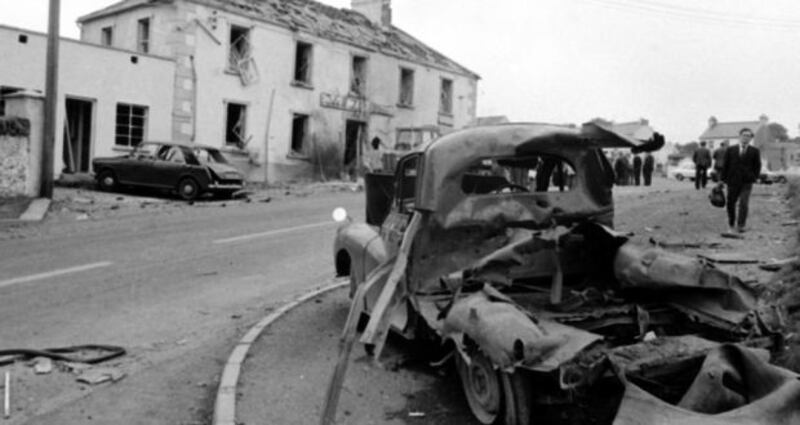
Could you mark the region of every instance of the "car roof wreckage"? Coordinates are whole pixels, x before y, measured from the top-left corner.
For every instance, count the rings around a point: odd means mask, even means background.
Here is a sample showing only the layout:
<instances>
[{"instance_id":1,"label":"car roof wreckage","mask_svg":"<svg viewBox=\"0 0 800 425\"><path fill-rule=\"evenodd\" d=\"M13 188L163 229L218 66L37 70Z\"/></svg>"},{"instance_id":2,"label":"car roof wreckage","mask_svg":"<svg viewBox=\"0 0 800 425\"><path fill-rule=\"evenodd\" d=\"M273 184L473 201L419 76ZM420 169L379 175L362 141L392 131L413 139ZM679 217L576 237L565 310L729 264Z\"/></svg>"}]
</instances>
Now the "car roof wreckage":
<instances>
[{"instance_id":1,"label":"car roof wreckage","mask_svg":"<svg viewBox=\"0 0 800 425\"><path fill-rule=\"evenodd\" d=\"M665 138L656 132L649 140L634 140L591 123L578 128L537 124L509 124L468 129L445 135L406 159L416 157L413 206L399 244L388 245L357 287L340 344L340 354L325 400L321 424L332 424L359 316L366 312L370 318L359 340L373 347L378 360L396 313L410 305L425 326L454 347L456 359L468 364L477 352L495 369L510 373L520 370L552 376L557 390L568 392L590 387L602 376L616 375L623 388L613 424L797 423L799 407L779 407L776 402L796 400L800 392L795 374L768 364L763 349L783 346L783 310L760 301L754 291L735 276L721 271L702 259L634 244L627 235L613 230L612 174L602 148L628 148L637 153L662 148ZM464 187L498 178L474 173L474 165L490 158L500 165L539 167L551 156L565 161L575 174L569 191L467 191ZM739 392L722 394L714 388L729 384L719 375L698 373L692 385L681 388L684 395L666 402L637 385L666 381L679 365L682 371L716 371L734 379ZM482 423L492 423L493 415L478 416ZM368 292L377 293L365 311ZM405 178L401 164L394 179Z\"/></svg>"}]
</instances>

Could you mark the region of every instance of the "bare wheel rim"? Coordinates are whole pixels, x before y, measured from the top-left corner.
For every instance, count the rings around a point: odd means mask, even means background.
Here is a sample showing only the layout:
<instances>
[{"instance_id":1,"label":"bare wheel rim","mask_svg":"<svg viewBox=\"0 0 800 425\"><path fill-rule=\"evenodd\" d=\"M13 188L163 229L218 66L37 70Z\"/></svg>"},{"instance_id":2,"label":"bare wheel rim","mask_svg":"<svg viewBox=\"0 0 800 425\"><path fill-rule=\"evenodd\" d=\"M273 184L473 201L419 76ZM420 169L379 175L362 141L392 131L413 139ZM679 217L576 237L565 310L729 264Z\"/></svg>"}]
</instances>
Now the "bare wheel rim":
<instances>
[{"instance_id":1,"label":"bare wheel rim","mask_svg":"<svg viewBox=\"0 0 800 425\"><path fill-rule=\"evenodd\" d=\"M113 187L114 185L114 177L110 174L106 173L102 179L102 182L105 187Z\"/></svg>"},{"instance_id":2,"label":"bare wheel rim","mask_svg":"<svg viewBox=\"0 0 800 425\"><path fill-rule=\"evenodd\" d=\"M179 185L179 193L182 198L187 199L192 199L196 196L198 189L197 185L194 181L188 179L182 180Z\"/></svg>"},{"instance_id":3,"label":"bare wheel rim","mask_svg":"<svg viewBox=\"0 0 800 425\"><path fill-rule=\"evenodd\" d=\"M483 424L488 425L495 423L500 413L501 407L501 394L502 388L496 372L487 358L482 353L475 353L471 358L471 364L467 364L460 354L456 356L457 367L466 399L474 416Z\"/></svg>"}]
</instances>

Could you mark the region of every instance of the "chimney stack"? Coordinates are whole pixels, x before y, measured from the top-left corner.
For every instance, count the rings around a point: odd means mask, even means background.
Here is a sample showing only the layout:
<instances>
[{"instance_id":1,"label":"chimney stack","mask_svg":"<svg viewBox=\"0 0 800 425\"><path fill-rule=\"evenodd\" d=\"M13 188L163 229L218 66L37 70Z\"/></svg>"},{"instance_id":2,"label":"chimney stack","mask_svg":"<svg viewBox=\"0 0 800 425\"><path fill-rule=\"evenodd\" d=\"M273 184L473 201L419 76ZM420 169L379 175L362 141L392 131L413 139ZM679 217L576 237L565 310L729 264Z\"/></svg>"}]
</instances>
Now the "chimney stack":
<instances>
[{"instance_id":1,"label":"chimney stack","mask_svg":"<svg viewBox=\"0 0 800 425\"><path fill-rule=\"evenodd\" d=\"M391 27L391 0L351 0L351 9L363 15L377 25L387 29Z\"/></svg>"},{"instance_id":2,"label":"chimney stack","mask_svg":"<svg viewBox=\"0 0 800 425\"><path fill-rule=\"evenodd\" d=\"M716 118L717 117L711 116L708 120L708 127L711 128L715 127L716 126L718 122Z\"/></svg>"}]
</instances>

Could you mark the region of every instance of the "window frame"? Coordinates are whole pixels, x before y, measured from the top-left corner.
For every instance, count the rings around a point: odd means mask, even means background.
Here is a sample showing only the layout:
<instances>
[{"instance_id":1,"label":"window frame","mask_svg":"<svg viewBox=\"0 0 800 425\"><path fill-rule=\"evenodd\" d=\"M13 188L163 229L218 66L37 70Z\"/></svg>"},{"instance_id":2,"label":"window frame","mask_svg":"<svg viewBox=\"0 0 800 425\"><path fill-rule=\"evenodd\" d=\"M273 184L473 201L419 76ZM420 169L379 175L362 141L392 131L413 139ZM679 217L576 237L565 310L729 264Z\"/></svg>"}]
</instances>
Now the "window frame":
<instances>
[{"instance_id":1,"label":"window frame","mask_svg":"<svg viewBox=\"0 0 800 425\"><path fill-rule=\"evenodd\" d=\"M248 115L249 104L246 102L231 100L224 100L224 109L223 146L230 147L236 147L242 149L247 142L246 137L247 133ZM240 132L239 139L232 141L228 141L229 130L230 108L232 106L237 106L241 107L240 117L243 121ZM236 124L234 124L233 128L230 129L230 133L235 133Z\"/></svg>"},{"instance_id":2,"label":"window frame","mask_svg":"<svg viewBox=\"0 0 800 425\"><path fill-rule=\"evenodd\" d=\"M292 157L306 158L308 155L308 147L306 144L310 131L310 114L299 112L291 112L292 121L291 126L289 152L289 156ZM295 132L296 128L295 123L298 118L303 118L302 132L303 132L300 142L301 145L299 150L295 149L295 142L297 139Z\"/></svg>"},{"instance_id":3,"label":"window frame","mask_svg":"<svg viewBox=\"0 0 800 425\"><path fill-rule=\"evenodd\" d=\"M453 114L453 88L454 82L452 78L441 77L440 80L439 111L439 114L443 115L452 116Z\"/></svg>"},{"instance_id":4,"label":"window frame","mask_svg":"<svg viewBox=\"0 0 800 425\"><path fill-rule=\"evenodd\" d=\"M295 54L293 78L293 84L310 87L313 83L313 59L314 55L313 48L314 47L312 43L304 41L297 41L295 44ZM300 74L299 69L301 59L305 62L306 68L302 79L297 78ZM305 54L301 57L302 52Z\"/></svg>"},{"instance_id":5,"label":"window frame","mask_svg":"<svg viewBox=\"0 0 800 425\"><path fill-rule=\"evenodd\" d=\"M367 87L368 64L369 60L368 56L357 54L352 54L350 64L350 76L349 93L358 97L366 97ZM360 81L357 81L357 77L361 77Z\"/></svg>"},{"instance_id":6,"label":"window frame","mask_svg":"<svg viewBox=\"0 0 800 425\"><path fill-rule=\"evenodd\" d=\"M101 30L100 40L100 44L104 46L113 46L114 25L110 26L102 27Z\"/></svg>"},{"instance_id":7,"label":"window frame","mask_svg":"<svg viewBox=\"0 0 800 425\"><path fill-rule=\"evenodd\" d=\"M147 105L143 105L121 102L117 102L115 110L115 128L114 147L134 148L147 139L149 108ZM133 124L133 117L142 118L141 131L141 136L137 138L133 133L134 128L138 127ZM120 113L120 108L129 108L125 116L127 122L121 123L120 118L123 114ZM134 108L141 109L141 115L134 115ZM120 127L125 127L124 134L120 132ZM128 143L120 143L120 139L126 140Z\"/></svg>"},{"instance_id":8,"label":"window frame","mask_svg":"<svg viewBox=\"0 0 800 425\"><path fill-rule=\"evenodd\" d=\"M151 20L150 16L145 18L141 18L137 20L137 40L136 51L146 54L150 52L151 26Z\"/></svg>"},{"instance_id":9,"label":"window frame","mask_svg":"<svg viewBox=\"0 0 800 425\"><path fill-rule=\"evenodd\" d=\"M243 26L232 23L229 25L227 49L227 56L226 71L236 74L240 74L238 66L239 63L252 57L252 44L251 40L252 36L252 27ZM244 44L240 46L236 42L242 38L244 34ZM236 31L241 34L234 40L234 31ZM238 54L238 58L234 56Z\"/></svg>"},{"instance_id":10,"label":"window frame","mask_svg":"<svg viewBox=\"0 0 800 425\"><path fill-rule=\"evenodd\" d=\"M408 108L414 107L415 76L415 69L401 66L400 69L399 87L398 100L398 106ZM410 82L406 82L407 78Z\"/></svg>"}]
</instances>

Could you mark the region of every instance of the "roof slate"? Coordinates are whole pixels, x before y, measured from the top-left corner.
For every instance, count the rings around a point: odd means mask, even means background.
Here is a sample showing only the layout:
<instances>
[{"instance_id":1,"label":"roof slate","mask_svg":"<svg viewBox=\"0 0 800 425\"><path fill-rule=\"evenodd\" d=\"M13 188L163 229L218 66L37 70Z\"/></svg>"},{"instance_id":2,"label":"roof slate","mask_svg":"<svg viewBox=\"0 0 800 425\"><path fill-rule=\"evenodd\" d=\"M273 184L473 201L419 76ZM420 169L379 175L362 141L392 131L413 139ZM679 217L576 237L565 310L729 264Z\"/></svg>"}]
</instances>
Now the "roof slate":
<instances>
[{"instance_id":1,"label":"roof slate","mask_svg":"<svg viewBox=\"0 0 800 425\"><path fill-rule=\"evenodd\" d=\"M707 129L702 133L699 139L737 139L739 136L739 132L741 129L746 127L755 132L760 125L760 121L742 121L738 122L719 122L714 126Z\"/></svg>"},{"instance_id":2,"label":"roof slate","mask_svg":"<svg viewBox=\"0 0 800 425\"><path fill-rule=\"evenodd\" d=\"M396 27L384 28L357 12L344 8L340 9L311 0L125 0L80 18L78 22L86 22L134 7L149 4L168 3L174 1L187 1L242 15L268 23L311 34L318 37L348 44L414 62L433 66L455 73L480 78L476 73L459 64Z\"/></svg>"}]
</instances>

